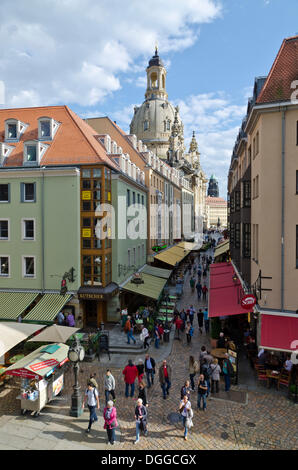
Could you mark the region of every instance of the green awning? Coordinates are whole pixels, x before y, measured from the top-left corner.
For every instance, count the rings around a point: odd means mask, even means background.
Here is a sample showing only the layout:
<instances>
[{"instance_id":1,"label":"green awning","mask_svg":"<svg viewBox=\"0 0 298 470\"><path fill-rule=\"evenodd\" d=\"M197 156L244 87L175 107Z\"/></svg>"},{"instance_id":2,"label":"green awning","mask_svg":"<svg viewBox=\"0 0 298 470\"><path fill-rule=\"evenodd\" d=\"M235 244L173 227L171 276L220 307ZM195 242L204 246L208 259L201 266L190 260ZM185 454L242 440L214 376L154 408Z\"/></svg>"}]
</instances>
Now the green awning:
<instances>
[{"instance_id":1,"label":"green awning","mask_svg":"<svg viewBox=\"0 0 298 470\"><path fill-rule=\"evenodd\" d=\"M70 299L71 295L49 294L44 294L44 295L34 308L24 317L23 321L26 322L51 323L52 323L59 312L63 307Z\"/></svg>"},{"instance_id":2,"label":"green awning","mask_svg":"<svg viewBox=\"0 0 298 470\"><path fill-rule=\"evenodd\" d=\"M130 281L123 285L121 289L137 294L151 298L155 300L159 298L162 291L164 287L168 280L147 274L140 273L144 282L143 284L135 284Z\"/></svg>"},{"instance_id":3,"label":"green awning","mask_svg":"<svg viewBox=\"0 0 298 470\"><path fill-rule=\"evenodd\" d=\"M16 321L17 319L37 297L40 294L36 293L31 293L9 292L0 292L0 320L9 320Z\"/></svg>"},{"instance_id":4,"label":"green awning","mask_svg":"<svg viewBox=\"0 0 298 470\"><path fill-rule=\"evenodd\" d=\"M169 278L172 272L172 270L170 270L154 267L149 265L145 265L140 271L140 272L154 276L162 278L167 279Z\"/></svg>"}]
</instances>

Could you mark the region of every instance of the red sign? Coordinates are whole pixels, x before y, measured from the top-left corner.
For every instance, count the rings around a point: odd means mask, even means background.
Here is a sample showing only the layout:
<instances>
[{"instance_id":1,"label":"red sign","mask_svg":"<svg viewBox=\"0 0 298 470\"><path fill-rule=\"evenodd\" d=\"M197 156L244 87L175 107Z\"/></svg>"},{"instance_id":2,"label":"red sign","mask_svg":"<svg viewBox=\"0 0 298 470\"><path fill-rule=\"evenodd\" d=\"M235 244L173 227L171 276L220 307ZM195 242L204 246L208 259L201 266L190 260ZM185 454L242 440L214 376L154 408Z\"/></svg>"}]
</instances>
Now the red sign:
<instances>
[{"instance_id":1,"label":"red sign","mask_svg":"<svg viewBox=\"0 0 298 470\"><path fill-rule=\"evenodd\" d=\"M59 362L54 359L49 359L29 366L34 372L46 368L53 367L59 364Z\"/></svg>"},{"instance_id":2,"label":"red sign","mask_svg":"<svg viewBox=\"0 0 298 470\"><path fill-rule=\"evenodd\" d=\"M40 377L32 372L29 371L23 368L19 368L21 369L10 370L6 372L7 375L18 376L18 377L35 379L39 379Z\"/></svg>"},{"instance_id":3,"label":"red sign","mask_svg":"<svg viewBox=\"0 0 298 470\"><path fill-rule=\"evenodd\" d=\"M254 295L250 294L246 294L241 300L241 304L242 308L246 309L247 310L251 310L256 305L257 301L257 300Z\"/></svg>"}]
</instances>

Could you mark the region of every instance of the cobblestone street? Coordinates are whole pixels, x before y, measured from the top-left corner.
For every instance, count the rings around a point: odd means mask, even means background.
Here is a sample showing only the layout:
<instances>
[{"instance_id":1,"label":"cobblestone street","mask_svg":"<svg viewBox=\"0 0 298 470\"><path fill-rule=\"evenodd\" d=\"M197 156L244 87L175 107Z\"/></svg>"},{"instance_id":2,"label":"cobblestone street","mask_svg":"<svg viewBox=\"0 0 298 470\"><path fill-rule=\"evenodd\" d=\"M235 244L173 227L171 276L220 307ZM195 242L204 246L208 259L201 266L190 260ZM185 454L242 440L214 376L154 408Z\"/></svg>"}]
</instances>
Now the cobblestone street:
<instances>
[{"instance_id":1,"label":"cobblestone street","mask_svg":"<svg viewBox=\"0 0 298 470\"><path fill-rule=\"evenodd\" d=\"M114 450L128 450L132 449L149 450L173 450L284 449L298 449L297 406L288 400L284 391L268 390L265 385L256 386L256 390L248 391L240 384L231 388L235 391L241 391L246 395L245 404L228 400L221 384L220 398L208 398L206 413L197 410L197 393L193 391L191 400L194 411L193 427L189 434L188 441L184 441L182 423L174 421L178 416L178 410L180 399L180 390L185 380L189 378L188 371L189 354L198 358L200 349L203 344L209 347L209 339L204 332L200 334L197 327L197 319L194 320L195 332L190 346L186 344L185 333L181 341L173 340L172 351L167 359L172 368L172 385L169 396L163 400L157 374L154 385L148 392L149 407L148 412L148 438L141 436L139 444L134 445L135 435L134 406L136 398L125 398L122 371L128 357L124 356L118 365L112 355L110 367L116 380L116 403L119 425ZM106 434L101 416L103 408L103 377L109 361L104 362L82 363L80 370L80 383L82 391L91 372L96 372L99 388L101 409L98 413L100 420L93 425L90 435L85 433L89 414L86 412L78 418L70 418L69 412L73 381L73 374L70 368L65 375L65 387L62 399L56 400L43 409L39 418L20 415L19 402L15 398L19 392L18 387L5 388L0 393L0 448L25 449L93 449L102 450L112 448L106 444ZM188 277L186 277L183 296L179 308L187 307L191 304L198 308L197 295L190 292ZM163 358L164 345L157 351L152 343L149 353L158 360L157 372ZM137 355L132 358L136 363L141 356Z\"/></svg>"}]
</instances>

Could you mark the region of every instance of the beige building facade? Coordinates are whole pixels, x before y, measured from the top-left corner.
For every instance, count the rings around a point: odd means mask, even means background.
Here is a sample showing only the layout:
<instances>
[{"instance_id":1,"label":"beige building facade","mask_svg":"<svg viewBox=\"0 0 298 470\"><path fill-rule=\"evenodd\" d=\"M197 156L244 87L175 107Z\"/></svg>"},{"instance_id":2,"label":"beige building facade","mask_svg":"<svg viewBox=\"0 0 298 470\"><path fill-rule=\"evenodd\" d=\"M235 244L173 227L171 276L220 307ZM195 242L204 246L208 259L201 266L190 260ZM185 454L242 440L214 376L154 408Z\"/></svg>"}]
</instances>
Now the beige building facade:
<instances>
[{"instance_id":1,"label":"beige building facade","mask_svg":"<svg viewBox=\"0 0 298 470\"><path fill-rule=\"evenodd\" d=\"M206 208L207 228L216 227L219 225L222 229L227 227L227 202L223 198L211 197L208 196L206 199Z\"/></svg>"}]
</instances>

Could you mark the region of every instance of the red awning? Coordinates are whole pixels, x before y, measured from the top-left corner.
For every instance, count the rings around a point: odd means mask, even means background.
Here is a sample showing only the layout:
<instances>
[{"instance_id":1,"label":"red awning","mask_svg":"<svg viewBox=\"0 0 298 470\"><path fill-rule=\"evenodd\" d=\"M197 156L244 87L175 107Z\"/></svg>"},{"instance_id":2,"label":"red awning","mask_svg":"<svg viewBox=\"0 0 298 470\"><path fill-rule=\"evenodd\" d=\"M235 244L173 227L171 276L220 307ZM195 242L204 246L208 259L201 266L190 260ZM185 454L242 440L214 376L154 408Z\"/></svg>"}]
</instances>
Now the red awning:
<instances>
[{"instance_id":1,"label":"red awning","mask_svg":"<svg viewBox=\"0 0 298 470\"><path fill-rule=\"evenodd\" d=\"M210 275L209 298L209 318L216 317L243 314L248 314L247 310L243 309L240 302L244 294L239 278L237 276L231 263L217 263L210 265ZM236 276L238 280L232 280Z\"/></svg>"},{"instance_id":2,"label":"red awning","mask_svg":"<svg viewBox=\"0 0 298 470\"><path fill-rule=\"evenodd\" d=\"M298 350L298 316L287 316L287 314L269 314L262 312L261 323L261 343L260 348L285 351L290 351Z\"/></svg>"}]
</instances>

